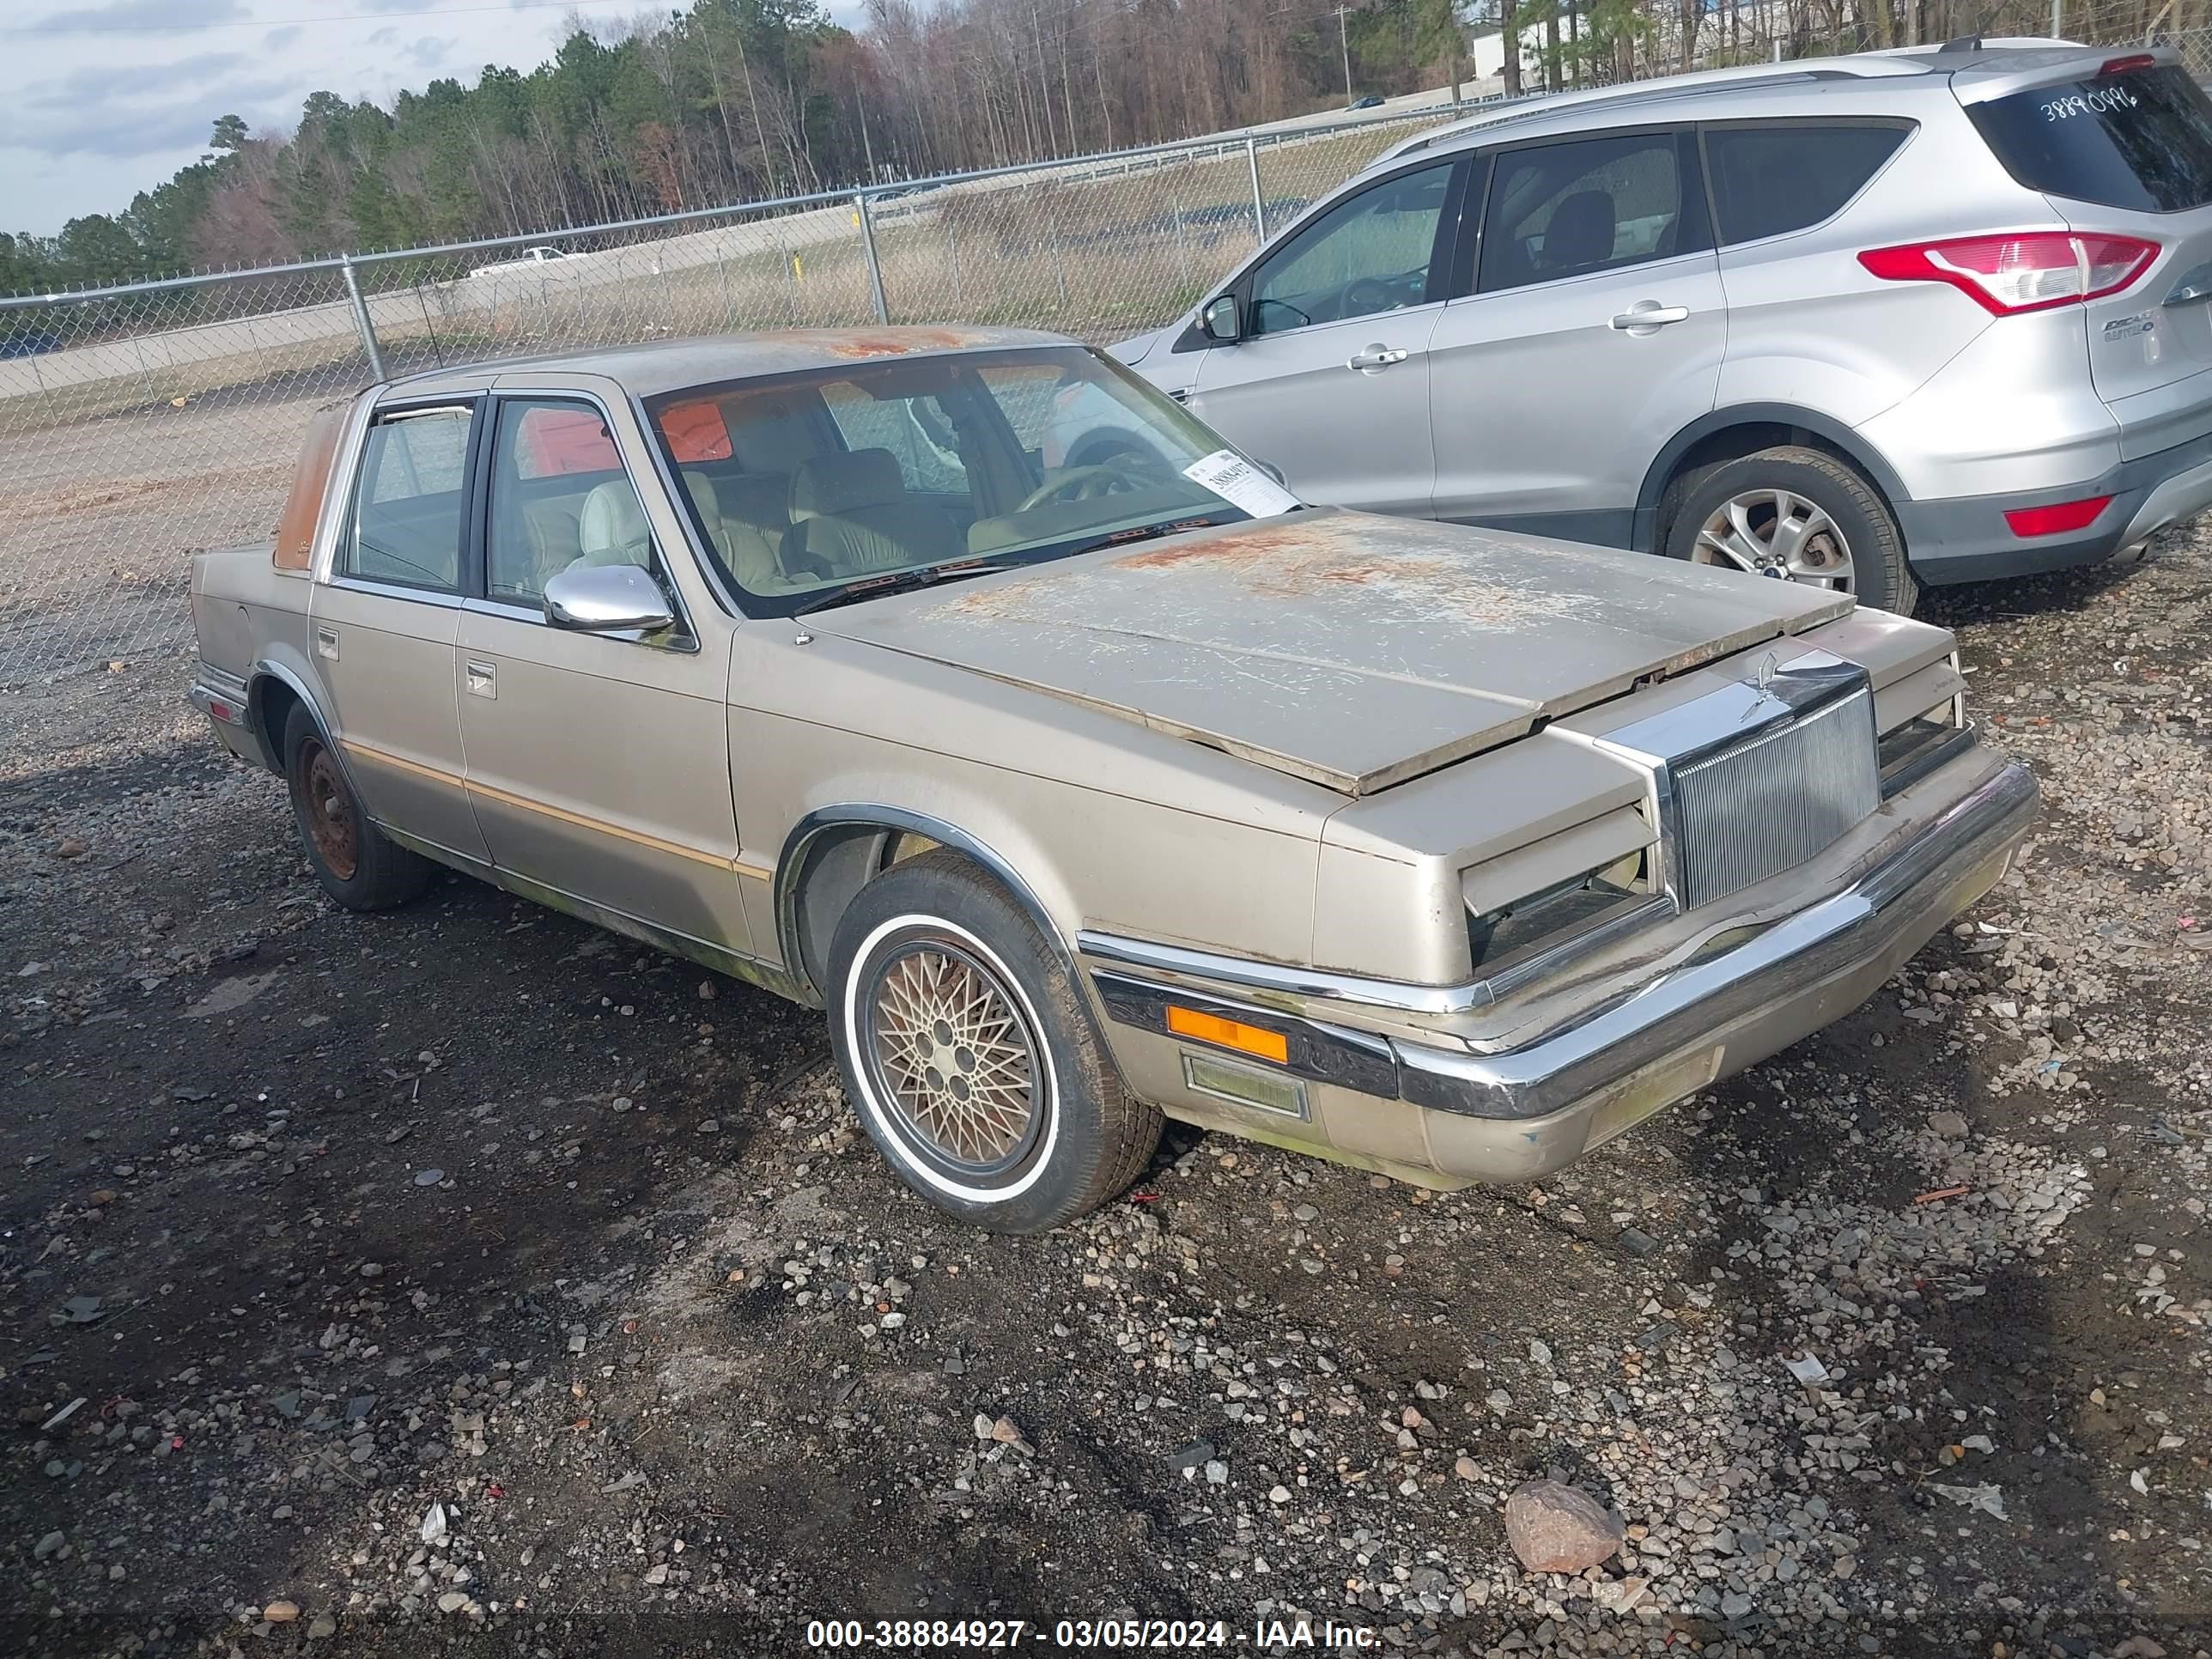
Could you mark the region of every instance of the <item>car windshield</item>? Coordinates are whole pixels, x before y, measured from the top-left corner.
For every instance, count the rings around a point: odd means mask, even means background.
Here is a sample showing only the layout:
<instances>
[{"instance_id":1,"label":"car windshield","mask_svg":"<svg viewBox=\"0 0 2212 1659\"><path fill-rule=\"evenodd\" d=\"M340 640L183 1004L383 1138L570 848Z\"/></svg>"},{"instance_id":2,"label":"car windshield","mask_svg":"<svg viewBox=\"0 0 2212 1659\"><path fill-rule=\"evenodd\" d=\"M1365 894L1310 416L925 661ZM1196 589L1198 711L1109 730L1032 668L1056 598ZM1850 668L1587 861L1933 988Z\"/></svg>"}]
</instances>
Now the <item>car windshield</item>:
<instances>
[{"instance_id":1,"label":"car windshield","mask_svg":"<svg viewBox=\"0 0 2212 1659\"><path fill-rule=\"evenodd\" d=\"M877 359L831 368L687 388L648 400L645 408L705 545L755 614L783 615L836 601L841 588L860 594L981 558L997 565L1033 562L1187 526L1229 523L1295 508L1297 500L1176 405L1096 353L1074 345Z\"/></svg>"}]
</instances>

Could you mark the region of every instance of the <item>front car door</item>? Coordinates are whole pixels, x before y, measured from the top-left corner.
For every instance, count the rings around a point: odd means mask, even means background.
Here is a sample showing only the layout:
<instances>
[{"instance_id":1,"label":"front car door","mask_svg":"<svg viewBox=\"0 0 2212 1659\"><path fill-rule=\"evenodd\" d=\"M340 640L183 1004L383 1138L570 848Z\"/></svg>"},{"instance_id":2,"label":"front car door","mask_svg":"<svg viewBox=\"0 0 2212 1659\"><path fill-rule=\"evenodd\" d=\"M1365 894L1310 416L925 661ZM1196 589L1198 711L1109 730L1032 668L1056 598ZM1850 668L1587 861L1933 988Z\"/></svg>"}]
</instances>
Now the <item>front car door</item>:
<instances>
[{"instance_id":1,"label":"front car door","mask_svg":"<svg viewBox=\"0 0 2212 1659\"><path fill-rule=\"evenodd\" d=\"M1531 143L1496 152L1457 297L1443 306L1431 343L1430 398L1436 441L1435 517L1616 545L1630 545L1638 498L1650 464L1668 438L1715 407L1728 320L1692 132L1662 128Z\"/></svg>"},{"instance_id":2,"label":"front car door","mask_svg":"<svg viewBox=\"0 0 2212 1659\"><path fill-rule=\"evenodd\" d=\"M1456 234L1465 159L1448 157L1412 165L1357 186L1265 253L1234 283L1243 331L1236 343L1207 346L1187 401L1191 409L1250 455L1281 470L1290 488L1309 501L1386 513L1428 514L1435 466L1430 440L1430 336L1443 307L1449 253Z\"/></svg>"},{"instance_id":3,"label":"front car door","mask_svg":"<svg viewBox=\"0 0 2212 1659\"><path fill-rule=\"evenodd\" d=\"M633 469L625 458L645 455L628 405L612 386L509 389L505 380L488 408L481 456L479 573L459 617L454 671L471 795L502 880L517 890L604 921L625 919L744 957L751 952L742 899L726 729L730 623L698 586L690 562L663 556L675 527L649 464ZM547 622L544 583L579 561L587 564L632 563L650 572L673 599L679 625L655 636L575 632Z\"/></svg>"},{"instance_id":4,"label":"front car door","mask_svg":"<svg viewBox=\"0 0 2212 1659\"><path fill-rule=\"evenodd\" d=\"M346 772L369 816L403 842L421 842L461 862L483 865L489 852L464 788L464 754L453 690L453 648L463 599L468 463L483 399L451 398L380 408L371 413L349 500L325 570L311 592L309 622L317 671L329 702L325 713L344 758Z\"/></svg>"}]
</instances>

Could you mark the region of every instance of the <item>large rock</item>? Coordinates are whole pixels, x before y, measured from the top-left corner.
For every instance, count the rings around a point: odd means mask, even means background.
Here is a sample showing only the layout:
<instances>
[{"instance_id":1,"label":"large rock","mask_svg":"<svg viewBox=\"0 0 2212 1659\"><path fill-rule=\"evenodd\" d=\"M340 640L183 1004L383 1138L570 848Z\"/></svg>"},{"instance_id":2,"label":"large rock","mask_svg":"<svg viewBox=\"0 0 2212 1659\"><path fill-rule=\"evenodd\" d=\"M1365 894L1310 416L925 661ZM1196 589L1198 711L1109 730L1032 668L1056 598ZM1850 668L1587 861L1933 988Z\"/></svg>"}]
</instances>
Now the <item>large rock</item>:
<instances>
[{"instance_id":1,"label":"large rock","mask_svg":"<svg viewBox=\"0 0 2212 1659\"><path fill-rule=\"evenodd\" d=\"M1509 1497L1504 1518L1509 1541L1523 1566L1534 1571L1577 1573L1605 1561L1616 1553L1625 1535L1621 1521L1589 1494L1557 1480L1540 1480L1525 1483Z\"/></svg>"}]
</instances>

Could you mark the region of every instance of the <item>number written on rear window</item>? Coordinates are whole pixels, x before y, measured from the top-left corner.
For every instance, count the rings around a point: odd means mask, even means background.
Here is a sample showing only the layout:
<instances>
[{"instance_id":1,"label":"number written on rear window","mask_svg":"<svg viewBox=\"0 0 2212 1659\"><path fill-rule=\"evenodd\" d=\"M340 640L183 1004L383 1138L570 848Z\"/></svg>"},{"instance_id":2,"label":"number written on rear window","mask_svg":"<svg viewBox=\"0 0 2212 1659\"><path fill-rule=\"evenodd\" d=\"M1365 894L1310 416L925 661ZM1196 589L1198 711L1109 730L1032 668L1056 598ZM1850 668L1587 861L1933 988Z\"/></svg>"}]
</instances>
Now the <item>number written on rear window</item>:
<instances>
[{"instance_id":1,"label":"number written on rear window","mask_svg":"<svg viewBox=\"0 0 2212 1659\"><path fill-rule=\"evenodd\" d=\"M2057 121L2081 116L2140 107L2140 101L2124 85L2112 85L2044 102L2041 106L2045 121Z\"/></svg>"}]
</instances>

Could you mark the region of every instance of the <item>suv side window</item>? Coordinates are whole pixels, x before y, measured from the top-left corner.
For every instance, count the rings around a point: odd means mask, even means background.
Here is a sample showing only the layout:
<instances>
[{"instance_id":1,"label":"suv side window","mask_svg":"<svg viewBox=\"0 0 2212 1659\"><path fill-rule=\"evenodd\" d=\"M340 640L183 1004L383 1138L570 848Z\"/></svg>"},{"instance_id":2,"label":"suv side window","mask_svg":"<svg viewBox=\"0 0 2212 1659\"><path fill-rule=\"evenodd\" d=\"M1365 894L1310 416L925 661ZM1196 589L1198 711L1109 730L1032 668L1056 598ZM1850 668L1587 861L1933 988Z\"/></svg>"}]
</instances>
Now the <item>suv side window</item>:
<instances>
[{"instance_id":1,"label":"suv side window","mask_svg":"<svg viewBox=\"0 0 2212 1659\"><path fill-rule=\"evenodd\" d=\"M380 417L367 434L355 500L354 520L336 562L340 574L446 593L459 592L467 458L474 409L460 405L395 412Z\"/></svg>"},{"instance_id":2,"label":"suv side window","mask_svg":"<svg viewBox=\"0 0 2212 1659\"><path fill-rule=\"evenodd\" d=\"M653 540L637 492L597 406L572 398L500 398L489 483L486 597L534 607L541 602L545 581L573 565L631 564L650 571L656 568Z\"/></svg>"},{"instance_id":3,"label":"suv side window","mask_svg":"<svg viewBox=\"0 0 2212 1659\"><path fill-rule=\"evenodd\" d=\"M1643 264L1710 247L1698 182L1686 163L1680 134L1660 131L1575 141L1504 152L1495 159L1483 225L1478 286L1482 291L1496 291Z\"/></svg>"},{"instance_id":4,"label":"suv side window","mask_svg":"<svg viewBox=\"0 0 2212 1659\"><path fill-rule=\"evenodd\" d=\"M1254 273L1245 326L1249 336L1271 334L1423 304L1429 296L1430 276L1455 160L1446 159L1384 180L1338 203L1266 258Z\"/></svg>"},{"instance_id":5,"label":"suv side window","mask_svg":"<svg viewBox=\"0 0 2212 1659\"><path fill-rule=\"evenodd\" d=\"M1897 126L1848 124L1795 125L1708 128L1704 144L1720 240L1725 246L1796 231L1825 221L1847 204L1901 146L1908 131Z\"/></svg>"}]
</instances>

